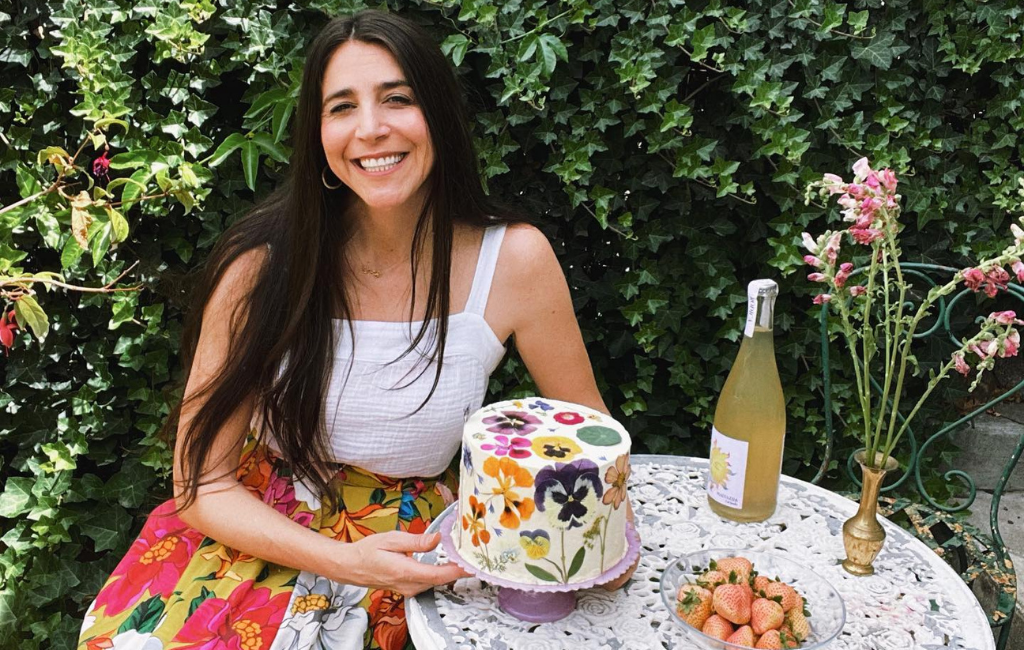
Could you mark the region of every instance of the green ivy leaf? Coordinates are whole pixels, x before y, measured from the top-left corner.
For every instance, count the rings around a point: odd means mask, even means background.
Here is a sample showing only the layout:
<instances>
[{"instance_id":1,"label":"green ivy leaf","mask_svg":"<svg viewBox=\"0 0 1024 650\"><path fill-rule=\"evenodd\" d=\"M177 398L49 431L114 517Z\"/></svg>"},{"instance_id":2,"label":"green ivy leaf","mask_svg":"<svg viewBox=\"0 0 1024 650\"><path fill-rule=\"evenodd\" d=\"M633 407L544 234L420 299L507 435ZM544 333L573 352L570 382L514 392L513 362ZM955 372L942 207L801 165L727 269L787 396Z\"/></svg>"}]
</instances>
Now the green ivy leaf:
<instances>
[{"instance_id":1,"label":"green ivy leaf","mask_svg":"<svg viewBox=\"0 0 1024 650\"><path fill-rule=\"evenodd\" d=\"M464 34L453 34L445 39L441 45L442 52L451 59L453 64L457 67L461 65L463 61L470 43L469 39Z\"/></svg>"},{"instance_id":2,"label":"green ivy leaf","mask_svg":"<svg viewBox=\"0 0 1024 650\"><path fill-rule=\"evenodd\" d=\"M893 46L895 36L890 31L876 36L865 46L854 45L851 49L851 54L854 59L862 60L871 65L883 70L889 70L894 57L906 51L909 46Z\"/></svg>"},{"instance_id":3,"label":"green ivy leaf","mask_svg":"<svg viewBox=\"0 0 1024 650\"><path fill-rule=\"evenodd\" d=\"M18 477L8 478L4 491L0 496L0 517L13 518L27 511L34 502L31 491L34 483L33 479Z\"/></svg>"}]
</instances>

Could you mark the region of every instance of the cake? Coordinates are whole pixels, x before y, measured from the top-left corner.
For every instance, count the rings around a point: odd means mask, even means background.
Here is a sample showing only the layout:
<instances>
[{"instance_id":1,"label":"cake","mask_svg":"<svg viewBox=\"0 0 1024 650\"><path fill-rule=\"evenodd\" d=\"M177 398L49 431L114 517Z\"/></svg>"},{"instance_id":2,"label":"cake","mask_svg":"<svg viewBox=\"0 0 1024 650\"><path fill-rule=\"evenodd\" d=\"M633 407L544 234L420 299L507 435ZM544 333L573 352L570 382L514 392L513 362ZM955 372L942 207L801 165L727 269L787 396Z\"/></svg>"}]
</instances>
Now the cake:
<instances>
[{"instance_id":1,"label":"cake","mask_svg":"<svg viewBox=\"0 0 1024 650\"><path fill-rule=\"evenodd\" d=\"M518 584L535 585L575 584L594 579L618 563L627 552L626 525L627 520L626 481L629 475L630 436L613 418L583 406L548 399L530 398L491 404L474 413L464 426L460 472L458 516L453 524L452 539L461 558L479 572Z\"/></svg>"}]
</instances>

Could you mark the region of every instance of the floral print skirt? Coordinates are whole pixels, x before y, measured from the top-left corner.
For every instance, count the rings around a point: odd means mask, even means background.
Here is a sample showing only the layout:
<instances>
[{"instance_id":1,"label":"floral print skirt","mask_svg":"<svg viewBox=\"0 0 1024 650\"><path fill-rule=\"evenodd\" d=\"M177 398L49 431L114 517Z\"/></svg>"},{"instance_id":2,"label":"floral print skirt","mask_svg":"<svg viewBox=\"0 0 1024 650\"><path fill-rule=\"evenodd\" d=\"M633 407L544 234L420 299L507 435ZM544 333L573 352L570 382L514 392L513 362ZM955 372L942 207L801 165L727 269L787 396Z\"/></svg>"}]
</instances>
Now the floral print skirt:
<instances>
[{"instance_id":1,"label":"floral print skirt","mask_svg":"<svg viewBox=\"0 0 1024 650\"><path fill-rule=\"evenodd\" d=\"M225 546L187 526L174 514L175 504L172 499L157 507L88 610L78 642L79 650L299 650L410 649L402 596L393 592L337 583L317 575L269 563ZM349 542L392 529L421 534L452 499L453 473L429 479L392 479L340 464L330 484L340 498L337 509L323 505L299 482L294 482L285 463L251 434L244 448L237 478L249 489L292 520L340 541Z\"/></svg>"}]
</instances>

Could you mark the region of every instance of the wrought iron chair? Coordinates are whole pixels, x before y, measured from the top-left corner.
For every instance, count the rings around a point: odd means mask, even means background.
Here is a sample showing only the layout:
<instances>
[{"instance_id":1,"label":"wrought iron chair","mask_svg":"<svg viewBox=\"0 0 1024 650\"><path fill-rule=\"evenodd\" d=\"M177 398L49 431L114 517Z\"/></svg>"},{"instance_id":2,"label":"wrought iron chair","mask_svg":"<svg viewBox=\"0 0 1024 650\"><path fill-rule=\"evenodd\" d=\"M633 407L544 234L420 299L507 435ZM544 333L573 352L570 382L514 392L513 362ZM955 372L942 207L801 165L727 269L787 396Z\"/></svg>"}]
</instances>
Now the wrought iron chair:
<instances>
[{"instance_id":1,"label":"wrought iron chair","mask_svg":"<svg viewBox=\"0 0 1024 650\"><path fill-rule=\"evenodd\" d=\"M884 514L890 518L904 513L911 525L911 531L951 565L970 586L983 575L991 579L997 593L993 611L988 615L999 650L1006 647L1015 610L1016 594L1016 576L1011 558L1000 533L998 513L1000 501L1010 477L1024 449L1024 426L1015 450L1005 464L1003 473L994 490L989 518L990 534L983 533L954 515L967 509L974 503L977 491L974 479L962 470L948 470L943 477L948 481L959 480L969 493L962 503L947 505L937 502L925 487L922 477L922 463L927 460L927 449L965 423L971 423L976 416L1024 389L1024 380L1010 390L978 407L954 422L943 427L920 443L913 427L908 427L906 437L909 453L906 470L899 478L883 488L879 501ZM834 452L834 437L829 356L828 311L823 305L820 318L820 328L827 441L823 461L811 483L817 484L825 476ZM915 333L915 340L946 334L957 348L961 344L951 332L950 313L964 297L973 297L973 292L964 289L938 301L934 325L925 331ZM937 284L932 278L938 276L951 277L958 269L928 264L904 263L901 267L905 275L924 281L929 289ZM1024 304L1024 287L1013 284L1008 287L1009 294ZM846 464L846 472L859 485L860 481L854 469L852 453ZM881 387L872 379L875 390L881 393Z\"/></svg>"}]
</instances>

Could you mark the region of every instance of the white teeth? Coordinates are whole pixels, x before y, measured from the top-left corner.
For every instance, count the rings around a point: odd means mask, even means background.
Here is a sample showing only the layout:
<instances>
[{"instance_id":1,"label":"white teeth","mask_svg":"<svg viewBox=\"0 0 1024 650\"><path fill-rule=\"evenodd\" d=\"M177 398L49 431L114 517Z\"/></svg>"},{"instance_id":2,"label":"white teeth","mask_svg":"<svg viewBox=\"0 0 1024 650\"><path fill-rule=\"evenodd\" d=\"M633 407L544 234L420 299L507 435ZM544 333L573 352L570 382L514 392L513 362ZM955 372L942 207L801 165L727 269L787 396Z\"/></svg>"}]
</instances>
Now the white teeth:
<instances>
[{"instance_id":1,"label":"white teeth","mask_svg":"<svg viewBox=\"0 0 1024 650\"><path fill-rule=\"evenodd\" d=\"M397 154L379 158L364 158L359 160L359 164L365 170L373 172L380 172L389 170L398 164L404 158L406 154Z\"/></svg>"}]
</instances>

